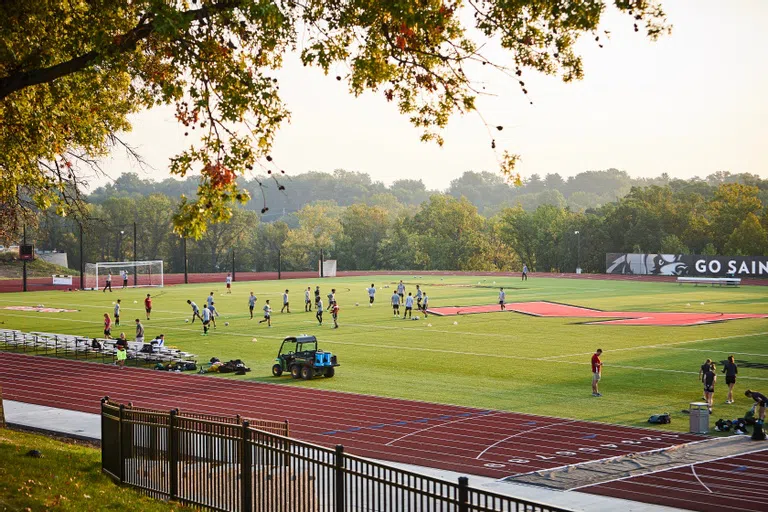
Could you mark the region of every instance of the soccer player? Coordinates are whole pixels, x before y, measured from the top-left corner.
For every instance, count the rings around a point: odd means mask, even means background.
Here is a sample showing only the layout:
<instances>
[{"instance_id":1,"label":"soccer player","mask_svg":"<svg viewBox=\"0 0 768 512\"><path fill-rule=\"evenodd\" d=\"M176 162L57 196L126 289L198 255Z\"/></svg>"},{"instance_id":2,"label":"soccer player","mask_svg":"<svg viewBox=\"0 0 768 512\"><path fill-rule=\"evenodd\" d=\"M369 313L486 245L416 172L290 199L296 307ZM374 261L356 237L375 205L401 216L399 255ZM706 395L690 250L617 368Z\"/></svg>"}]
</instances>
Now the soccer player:
<instances>
[{"instance_id":1,"label":"soccer player","mask_svg":"<svg viewBox=\"0 0 768 512\"><path fill-rule=\"evenodd\" d=\"M128 287L128 276L127 271L123 269L120 273L122 278L123 284L122 288L125 289Z\"/></svg>"},{"instance_id":2,"label":"soccer player","mask_svg":"<svg viewBox=\"0 0 768 512\"><path fill-rule=\"evenodd\" d=\"M499 304L502 312L505 310L505 299L506 295L503 288L504 287L500 288L499 297Z\"/></svg>"},{"instance_id":3,"label":"soccer player","mask_svg":"<svg viewBox=\"0 0 768 512\"><path fill-rule=\"evenodd\" d=\"M598 348L595 354L594 353L591 360L592 374L593 375L592 382L592 396L597 397L603 396L599 393L598 384L601 379L602 371L602 362L600 358L603 350Z\"/></svg>"},{"instance_id":4,"label":"soccer player","mask_svg":"<svg viewBox=\"0 0 768 512\"><path fill-rule=\"evenodd\" d=\"M429 299L426 292L424 292L423 297L422 307L422 311L424 315L425 319L428 315L427 313L428 303Z\"/></svg>"},{"instance_id":5,"label":"soccer player","mask_svg":"<svg viewBox=\"0 0 768 512\"><path fill-rule=\"evenodd\" d=\"M248 301L250 317L250 319L253 319L253 312L257 298L251 290L250 295Z\"/></svg>"},{"instance_id":6,"label":"soccer player","mask_svg":"<svg viewBox=\"0 0 768 512\"><path fill-rule=\"evenodd\" d=\"M105 288L104 286L103 292L105 292L108 288L111 293L112 291L112 287L111 283L112 279L111 272L108 272L106 279Z\"/></svg>"},{"instance_id":7,"label":"soccer player","mask_svg":"<svg viewBox=\"0 0 768 512\"><path fill-rule=\"evenodd\" d=\"M402 280L401 279L399 283L397 286L397 293L400 299L400 303L402 303L404 299L405 287L405 286Z\"/></svg>"},{"instance_id":8,"label":"soccer player","mask_svg":"<svg viewBox=\"0 0 768 512\"><path fill-rule=\"evenodd\" d=\"M201 318L203 326L203 335L207 336L208 332L208 328L212 316L207 304L203 307L202 314L202 318Z\"/></svg>"},{"instance_id":9,"label":"soccer player","mask_svg":"<svg viewBox=\"0 0 768 512\"><path fill-rule=\"evenodd\" d=\"M421 289L420 290L420 285L416 285L416 296L417 310L421 310L421 302L423 297L423 293Z\"/></svg>"},{"instance_id":10,"label":"soccer player","mask_svg":"<svg viewBox=\"0 0 768 512\"><path fill-rule=\"evenodd\" d=\"M136 327L136 334L135 341L138 343L144 343L144 335L145 333L144 328L140 321L141 320L137 318L135 319Z\"/></svg>"},{"instance_id":11,"label":"soccer player","mask_svg":"<svg viewBox=\"0 0 768 512\"><path fill-rule=\"evenodd\" d=\"M736 377L738 372L738 368L733 355L729 355L722 371L722 372L726 374L726 383L728 386L728 393L727 397L726 404L734 404L733 395L733 389L736 382Z\"/></svg>"},{"instance_id":12,"label":"soccer player","mask_svg":"<svg viewBox=\"0 0 768 512\"><path fill-rule=\"evenodd\" d=\"M311 287L308 286L304 294L305 296L305 312L311 312L312 310L311 293Z\"/></svg>"},{"instance_id":13,"label":"soccer player","mask_svg":"<svg viewBox=\"0 0 768 512\"><path fill-rule=\"evenodd\" d=\"M104 313L104 335L105 339L111 339L111 324L112 322L108 314L109 313Z\"/></svg>"},{"instance_id":14,"label":"soccer player","mask_svg":"<svg viewBox=\"0 0 768 512\"><path fill-rule=\"evenodd\" d=\"M714 390L717 377L715 373L716 367L713 362L704 374L704 378L703 382L704 386L704 396L707 403L710 414L712 413L713 401Z\"/></svg>"},{"instance_id":15,"label":"soccer player","mask_svg":"<svg viewBox=\"0 0 768 512\"><path fill-rule=\"evenodd\" d=\"M336 303L335 294L336 290L332 288L331 293L328 294L329 305L329 309Z\"/></svg>"},{"instance_id":16,"label":"soccer player","mask_svg":"<svg viewBox=\"0 0 768 512\"><path fill-rule=\"evenodd\" d=\"M268 323L268 327L271 327L271 311L272 311L271 307L269 303L269 299L267 299L265 304L263 308L264 315L263 319L259 321L259 324L266 322Z\"/></svg>"},{"instance_id":17,"label":"soccer player","mask_svg":"<svg viewBox=\"0 0 768 512\"><path fill-rule=\"evenodd\" d=\"M150 318L152 307L152 302L151 295L147 294L146 298L144 300L145 311L147 320L150 320Z\"/></svg>"},{"instance_id":18,"label":"soccer player","mask_svg":"<svg viewBox=\"0 0 768 512\"><path fill-rule=\"evenodd\" d=\"M219 316L214 304L216 303L212 302L211 303L208 307L209 311L210 311L211 321L212 324L214 329L216 328L216 322L215 317Z\"/></svg>"},{"instance_id":19,"label":"soccer player","mask_svg":"<svg viewBox=\"0 0 768 512\"><path fill-rule=\"evenodd\" d=\"M319 284L314 291L314 299L316 305L321 299L321 296Z\"/></svg>"},{"instance_id":20,"label":"soccer player","mask_svg":"<svg viewBox=\"0 0 768 512\"><path fill-rule=\"evenodd\" d=\"M405 300L405 311L402 318L405 319L407 315L410 319L412 316L412 312L414 301L414 299L410 291L408 295Z\"/></svg>"},{"instance_id":21,"label":"soccer player","mask_svg":"<svg viewBox=\"0 0 768 512\"><path fill-rule=\"evenodd\" d=\"M316 303L316 317L318 321L320 326L322 326L323 316L323 303L321 299L318 299Z\"/></svg>"},{"instance_id":22,"label":"soccer player","mask_svg":"<svg viewBox=\"0 0 768 512\"><path fill-rule=\"evenodd\" d=\"M212 290L209 295L209 296L206 297L206 302L209 307L213 303L214 299L214 293Z\"/></svg>"},{"instance_id":23,"label":"soccer player","mask_svg":"<svg viewBox=\"0 0 768 512\"><path fill-rule=\"evenodd\" d=\"M199 318L201 321L203 320L200 314L200 311L198 306L192 301L187 299L187 303L191 306L193 315L192 319L192 323L194 323L195 319L195 318Z\"/></svg>"},{"instance_id":24,"label":"soccer player","mask_svg":"<svg viewBox=\"0 0 768 512\"><path fill-rule=\"evenodd\" d=\"M393 315L397 317L399 317L399 312L400 298L399 294L395 291L393 291L393 294L391 298L391 302L393 309Z\"/></svg>"},{"instance_id":25,"label":"soccer player","mask_svg":"<svg viewBox=\"0 0 768 512\"><path fill-rule=\"evenodd\" d=\"M288 314L289 312L290 314L289 301L289 294L288 296L289 291L287 288L282 296L283 301L283 305L281 309L281 313L285 312L283 311L286 310Z\"/></svg>"},{"instance_id":26,"label":"soccer player","mask_svg":"<svg viewBox=\"0 0 768 512\"><path fill-rule=\"evenodd\" d=\"M528 277L528 268L526 264L524 264L523 267L521 279L527 281Z\"/></svg>"},{"instance_id":27,"label":"soccer player","mask_svg":"<svg viewBox=\"0 0 768 512\"><path fill-rule=\"evenodd\" d=\"M333 321L334 323L334 327L332 327L336 329L339 327L338 322L338 316L339 308L338 303L334 302L331 308L331 312Z\"/></svg>"},{"instance_id":28,"label":"soccer player","mask_svg":"<svg viewBox=\"0 0 768 512\"><path fill-rule=\"evenodd\" d=\"M117 300L115 304L113 314L114 312L114 322L115 326L119 326L120 324L120 317L121 299L117 299Z\"/></svg>"},{"instance_id":29,"label":"soccer player","mask_svg":"<svg viewBox=\"0 0 768 512\"><path fill-rule=\"evenodd\" d=\"M228 273L225 280L226 284L227 292L229 294L231 294L231 288L232 278L231 273Z\"/></svg>"},{"instance_id":30,"label":"soccer player","mask_svg":"<svg viewBox=\"0 0 768 512\"><path fill-rule=\"evenodd\" d=\"M758 421L762 424L765 418L765 409L768 404L768 398L764 395L756 391L748 390L745 391L745 396L752 398L756 402L753 408L753 412L759 405L758 416Z\"/></svg>"},{"instance_id":31,"label":"soccer player","mask_svg":"<svg viewBox=\"0 0 768 512\"><path fill-rule=\"evenodd\" d=\"M372 283L370 287L368 288L369 302L369 308L373 305L375 298L376 289L373 283Z\"/></svg>"}]
</instances>

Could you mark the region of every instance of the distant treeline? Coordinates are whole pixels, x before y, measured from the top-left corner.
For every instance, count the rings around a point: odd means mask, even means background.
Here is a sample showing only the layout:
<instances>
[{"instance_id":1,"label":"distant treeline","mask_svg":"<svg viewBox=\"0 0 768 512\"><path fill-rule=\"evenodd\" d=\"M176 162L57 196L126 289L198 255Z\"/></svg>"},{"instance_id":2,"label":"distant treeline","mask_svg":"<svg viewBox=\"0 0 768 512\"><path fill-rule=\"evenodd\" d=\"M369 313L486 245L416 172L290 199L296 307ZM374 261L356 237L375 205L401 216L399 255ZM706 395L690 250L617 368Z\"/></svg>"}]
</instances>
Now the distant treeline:
<instances>
[{"instance_id":1,"label":"distant treeline","mask_svg":"<svg viewBox=\"0 0 768 512\"><path fill-rule=\"evenodd\" d=\"M279 254L283 270L315 269L322 249L326 258L338 260L339 269L519 270L524 262L535 271L573 271L579 264L586 272L603 272L607 252L647 252L746 255L768 255L768 215L763 205L768 203L768 181L749 174L718 173L703 179L632 179L624 172L612 169L583 173L564 181L559 175L531 176L521 188L510 187L496 174L467 172L443 192L427 190L420 180L398 180L388 187L361 173L338 171L332 174L307 173L282 181L287 191L278 193L273 182L265 179L268 211L262 216L261 190L256 181L245 182L254 198L246 207L236 209L230 223L213 225L201 240L187 240L188 267L192 273L230 269L233 251L236 270L277 270ZM166 260L168 273L183 271L183 241L171 231L171 219L181 194L194 195L196 180L143 181L135 174L124 174L110 185L95 190L89 198L90 220L83 226L85 261L134 259L133 222L137 226L136 258ZM72 267L79 266L79 226L75 220L45 214L36 233L30 234L40 248L67 251Z\"/></svg>"}]
</instances>

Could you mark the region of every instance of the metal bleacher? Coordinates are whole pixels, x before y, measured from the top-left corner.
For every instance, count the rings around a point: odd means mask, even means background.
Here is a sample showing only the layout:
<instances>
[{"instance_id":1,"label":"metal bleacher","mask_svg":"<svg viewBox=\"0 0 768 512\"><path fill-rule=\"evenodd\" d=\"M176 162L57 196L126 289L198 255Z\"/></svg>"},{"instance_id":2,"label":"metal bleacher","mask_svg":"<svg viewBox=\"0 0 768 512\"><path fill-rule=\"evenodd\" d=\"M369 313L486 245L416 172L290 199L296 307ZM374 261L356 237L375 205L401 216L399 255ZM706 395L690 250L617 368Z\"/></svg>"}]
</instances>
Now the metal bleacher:
<instances>
[{"instance_id":1,"label":"metal bleacher","mask_svg":"<svg viewBox=\"0 0 768 512\"><path fill-rule=\"evenodd\" d=\"M78 360L94 360L106 363L112 363L116 361L116 339L92 338L74 335L42 332L25 332L9 329L0 329L0 350L33 354ZM153 346L147 343L128 342L128 355L126 364L138 366L144 365L197 362L197 355L173 348Z\"/></svg>"}]
</instances>

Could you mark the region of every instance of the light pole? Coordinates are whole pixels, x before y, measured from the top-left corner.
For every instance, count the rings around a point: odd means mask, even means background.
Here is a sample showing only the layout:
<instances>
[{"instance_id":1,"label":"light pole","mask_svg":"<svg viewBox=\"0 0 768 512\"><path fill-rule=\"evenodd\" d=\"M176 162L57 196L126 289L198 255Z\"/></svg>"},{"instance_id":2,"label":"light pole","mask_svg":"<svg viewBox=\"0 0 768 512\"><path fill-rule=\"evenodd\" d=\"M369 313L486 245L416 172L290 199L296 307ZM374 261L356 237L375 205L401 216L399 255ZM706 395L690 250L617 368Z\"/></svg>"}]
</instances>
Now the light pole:
<instances>
[{"instance_id":1,"label":"light pole","mask_svg":"<svg viewBox=\"0 0 768 512\"><path fill-rule=\"evenodd\" d=\"M119 232L118 247L118 261L122 261L122 238L124 234L124 230L120 230Z\"/></svg>"},{"instance_id":2,"label":"light pole","mask_svg":"<svg viewBox=\"0 0 768 512\"><path fill-rule=\"evenodd\" d=\"M579 274L581 273L580 260L580 232L581 231L577 230L573 232L575 233L573 234L577 235L577 264L576 273Z\"/></svg>"}]
</instances>

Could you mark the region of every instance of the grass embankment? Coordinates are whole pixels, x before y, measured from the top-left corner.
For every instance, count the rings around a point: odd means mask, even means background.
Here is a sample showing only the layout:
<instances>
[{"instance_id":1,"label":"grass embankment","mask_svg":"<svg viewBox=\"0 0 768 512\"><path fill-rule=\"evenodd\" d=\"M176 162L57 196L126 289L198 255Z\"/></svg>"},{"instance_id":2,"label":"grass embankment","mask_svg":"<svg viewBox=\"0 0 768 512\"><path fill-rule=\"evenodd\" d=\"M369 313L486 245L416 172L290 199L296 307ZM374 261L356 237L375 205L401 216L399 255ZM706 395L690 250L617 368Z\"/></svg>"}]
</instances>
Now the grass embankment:
<instances>
[{"instance_id":1,"label":"grass embankment","mask_svg":"<svg viewBox=\"0 0 768 512\"><path fill-rule=\"evenodd\" d=\"M118 486L108 477L101 473L100 450L77 442L66 442L41 435L0 428L0 507L0 511L41 511L45 510L78 511L126 510L135 511L147 511L192 510L174 503L169 503L153 500L132 489ZM31 450L37 450L43 454L42 459L25 456Z\"/></svg>"},{"instance_id":2,"label":"grass embankment","mask_svg":"<svg viewBox=\"0 0 768 512\"><path fill-rule=\"evenodd\" d=\"M75 275L79 276L79 272L75 270L50 263L39 258L27 263L27 274L28 278L43 277L50 277L53 275ZM0 254L0 279L21 279L23 272L23 262L18 259L18 254L13 252L4 252Z\"/></svg>"},{"instance_id":3,"label":"grass embankment","mask_svg":"<svg viewBox=\"0 0 768 512\"><path fill-rule=\"evenodd\" d=\"M535 278L522 283L519 278L459 276L455 277L402 275L358 278L311 279L234 283L232 293L227 295L223 283L171 286L161 289L131 289L108 292L50 292L0 294L0 320L5 328L99 336L103 328L103 313L112 313L114 300L122 298L122 327L113 326L113 336L123 331L132 338L135 318L144 319L143 299L149 292L154 297L152 319L144 322L147 336L165 333L167 344L198 354L202 362L214 355L222 360L240 358L254 370L246 375L227 378L281 383L292 386L352 392L588 420L646 426L649 415L665 412L673 413L673 424L656 427L665 430L688 431L688 418L679 412L703 395L697 371L708 356L719 363L732 353L742 363L735 391L736 405L724 405L726 386L719 371L715 397L715 418L739 418L753 403L742 394L747 387L767 392L768 378L768 319L753 319L686 327L583 325L584 318L540 318L509 312L440 317L409 321L393 318L389 299L400 278L413 293L417 283L429 293L431 307L496 303L499 286L505 286L508 301L551 301L611 311L654 311L768 313L768 286L725 288L682 286L672 283ZM320 347L338 355L340 365L333 379L293 380L289 377L273 378L269 372L283 337L303 333L318 335ZM333 287L340 305L340 329L334 330L328 314L321 328L311 313L304 313L303 291L319 283L323 297ZM185 300L192 299L201 307L212 290L220 314L218 329L203 338L199 322L187 323L192 313ZM600 346L605 365L600 398L591 397L590 356ZM5 306L41 304L78 311L67 313L44 313L4 310ZM265 300L269 298L274 309L272 329L257 323ZM289 288L292 314L280 313L281 293ZM254 321L248 318L248 294L252 289L258 297ZM368 307L367 287L374 281L378 289L373 307Z\"/></svg>"}]
</instances>

